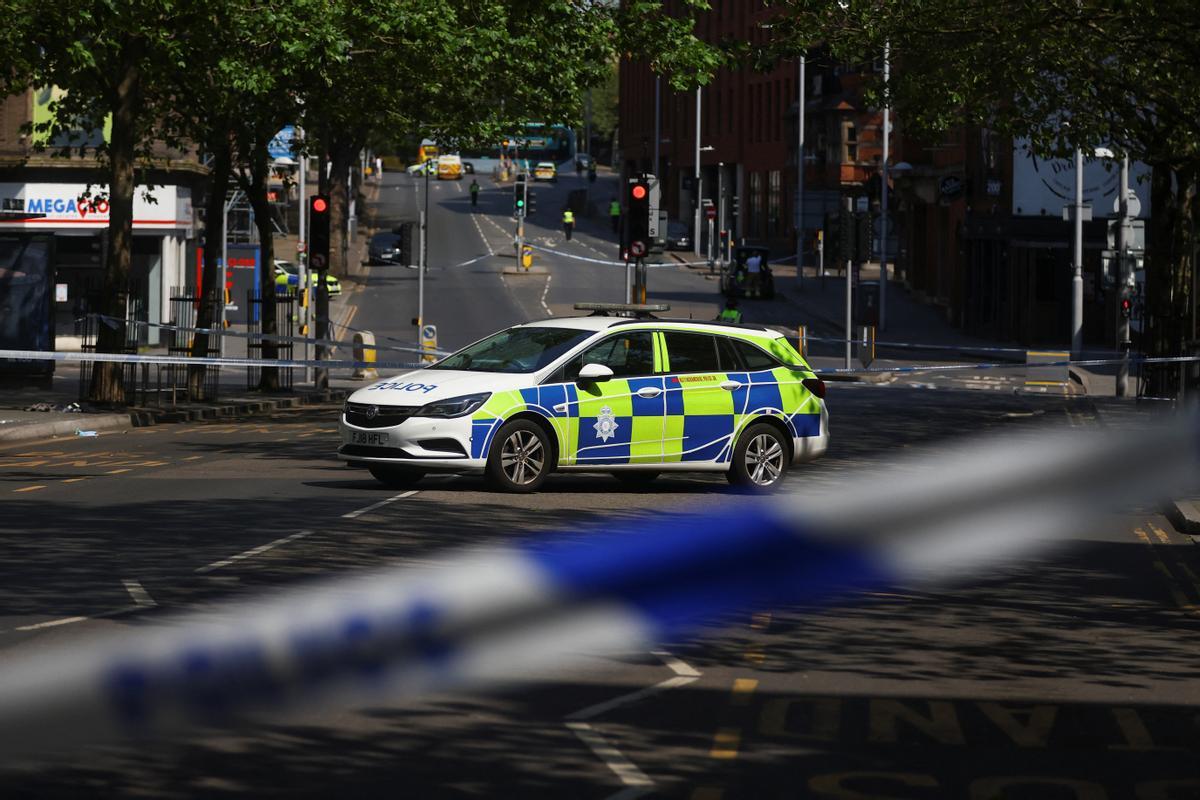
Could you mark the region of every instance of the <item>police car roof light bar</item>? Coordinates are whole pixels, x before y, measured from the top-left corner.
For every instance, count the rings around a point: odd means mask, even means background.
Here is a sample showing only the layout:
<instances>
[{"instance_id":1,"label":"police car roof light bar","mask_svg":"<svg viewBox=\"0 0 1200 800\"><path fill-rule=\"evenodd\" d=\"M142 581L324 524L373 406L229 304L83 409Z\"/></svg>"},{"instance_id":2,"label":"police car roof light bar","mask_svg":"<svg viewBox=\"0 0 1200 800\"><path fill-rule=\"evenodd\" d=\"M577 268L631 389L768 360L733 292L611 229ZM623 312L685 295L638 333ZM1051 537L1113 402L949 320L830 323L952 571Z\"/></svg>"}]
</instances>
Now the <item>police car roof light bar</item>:
<instances>
[{"instance_id":1,"label":"police car roof light bar","mask_svg":"<svg viewBox=\"0 0 1200 800\"><path fill-rule=\"evenodd\" d=\"M581 311L592 311L591 316L607 316L611 314L615 315L623 313L627 313L645 317L650 316L654 312L664 312L670 310L670 304L631 304L609 303L574 303L574 309Z\"/></svg>"}]
</instances>

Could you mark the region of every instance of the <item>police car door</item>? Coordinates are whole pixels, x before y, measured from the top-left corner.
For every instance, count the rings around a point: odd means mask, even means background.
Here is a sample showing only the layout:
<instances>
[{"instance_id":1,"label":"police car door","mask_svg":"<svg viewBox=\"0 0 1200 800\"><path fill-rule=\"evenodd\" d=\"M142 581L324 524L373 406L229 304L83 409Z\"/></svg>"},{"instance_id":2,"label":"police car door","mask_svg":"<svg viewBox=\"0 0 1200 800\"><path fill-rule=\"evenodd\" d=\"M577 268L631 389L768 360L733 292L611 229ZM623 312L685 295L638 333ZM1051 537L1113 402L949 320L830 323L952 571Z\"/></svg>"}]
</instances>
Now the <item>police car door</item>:
<instances>
[{"instance_id":1,"label":"police car door","mask_svg":"<svg viewBox=\"0 0 1200 800\"><path fill-rule=\"evenodd\" d=\"M574 410L577 418L574 460L577 465L655 464L661 462L665 396L663 378L655 373L655 341L653 331L637 330L617 333L605 338L564 366L564 379L576 382L577 405ZM601 364L613 370L613 377L607 381L581 382L576 381L580 369L587 363Z\"/></svg>"},{"instance_id":2,"label":"police car door","mask_svg":"<svg viewBox=\"0 0 1200 800\"><path fill-rule=\"evenodd\" d=\"M742 386L741 381L733 380L723 370L718 351L718 337L710 334L679 331L664 331L662 335L666 349L667 373L665 380L666 410L664 441L664 462L729 461L734 438L736 418L734 392Z\"/></svg>"}]
</instances>

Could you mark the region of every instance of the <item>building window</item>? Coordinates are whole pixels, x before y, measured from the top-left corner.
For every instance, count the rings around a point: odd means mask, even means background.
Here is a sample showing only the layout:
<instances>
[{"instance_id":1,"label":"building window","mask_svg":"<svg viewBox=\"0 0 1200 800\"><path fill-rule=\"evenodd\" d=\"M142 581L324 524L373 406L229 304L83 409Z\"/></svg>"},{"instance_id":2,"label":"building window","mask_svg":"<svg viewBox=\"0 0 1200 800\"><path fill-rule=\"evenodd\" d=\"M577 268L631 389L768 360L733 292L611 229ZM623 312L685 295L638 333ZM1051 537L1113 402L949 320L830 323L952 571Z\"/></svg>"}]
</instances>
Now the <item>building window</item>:
<instances>
[{"instance_id":1,"label":"building window","mask_svg":"<svg viewBox=\"0 0 1200 800\"><path fill-rule=\"evenodd\" d=\"M782 183L780 170L772 170L768 176L767 213L767 235L771 237L782 235L782 215L781 211L782 197Z\"/></svg>"},{"instance_id":2,"label":"building window","mask_svg":"<svg viewBox=\"0 0 1200 800\"><path fill-rule=\"evenodd\" d=\"M847 121L842 122L842 146L841 163L852 163L858 161L858 146L857 131L853 122Z\"/></svg>"},{"instance_id":3,"label":"building window","mask_svg":"<svg viewBox=\"0 0 1200 800\"><path fill-rule=\"evenodd\" d=\"M750 237L759 237L761 233L761 221L763 217L763 190L761 173L753 172L748 175L748 203L746 224L744 230L746 235Z\"/></svg>"}]
</instances>

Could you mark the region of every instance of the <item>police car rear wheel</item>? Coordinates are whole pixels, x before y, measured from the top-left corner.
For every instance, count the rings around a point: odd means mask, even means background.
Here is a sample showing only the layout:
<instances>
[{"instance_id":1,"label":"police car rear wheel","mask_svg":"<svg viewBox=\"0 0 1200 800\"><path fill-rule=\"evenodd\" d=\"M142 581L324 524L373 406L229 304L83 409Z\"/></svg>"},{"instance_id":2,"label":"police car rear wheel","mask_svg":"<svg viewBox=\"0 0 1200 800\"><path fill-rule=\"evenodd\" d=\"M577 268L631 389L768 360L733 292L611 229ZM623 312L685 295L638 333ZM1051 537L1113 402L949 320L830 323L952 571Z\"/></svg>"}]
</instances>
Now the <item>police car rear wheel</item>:
<instances>
[{"instance_id":1,"label":"police car rear wheel","mask_svg":"<svg viewBox=\"0 0 1200 800\"><path fill-rule=\"evenodd\" d=\"M549 469L550 446L545 433L537 424L527 420L514 420L501 428L493 442L486 469L488 479L496 487L505 491L523 493L536 491L544 481Z\"/></svg>"},{"instance_id":2,"label":"police car rear wheel","mask_svg":"<svg viewBox=\"0 0 1200 800\"><path fill-rule=\"evenodd\" d=\"M756 424L747 429L739 439L733 455L733 461L728 476L729 481L735 485L761 490L772 488L778 484L786 473L789 459L787 444L782 436L773 426L766 424Z\"/></svg>"},{"instance_id":3,"label":"police car rear wheel","mask_svg":"<svg viewBox=\"0 0 1200 800\"><path fill-rule=\"evenodd\" d=\"M424 475L423 471L411 468L376 464L370 464L367 469L374 478L389 488L403 488L417 483Z\"/></svg>"}]
</instances>

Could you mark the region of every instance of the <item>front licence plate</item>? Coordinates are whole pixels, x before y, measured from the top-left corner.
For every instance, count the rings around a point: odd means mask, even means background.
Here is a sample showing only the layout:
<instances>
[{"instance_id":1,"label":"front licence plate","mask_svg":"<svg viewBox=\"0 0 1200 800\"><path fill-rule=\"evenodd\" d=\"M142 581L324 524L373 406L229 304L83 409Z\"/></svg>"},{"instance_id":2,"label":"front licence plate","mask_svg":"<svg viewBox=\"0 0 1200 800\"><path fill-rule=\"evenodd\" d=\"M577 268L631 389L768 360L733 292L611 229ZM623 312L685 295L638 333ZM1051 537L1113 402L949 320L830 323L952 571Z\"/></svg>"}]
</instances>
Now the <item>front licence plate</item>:
<instances>
[{"instance_id":1,"label":"front licence plate","mask_svg":"<svg viewBox=\"0 0 1200 800\"><path fill-rule=\"evenodd\" d=\"M389 444L389 433L385 432L369 432L351 431L351 440L353 444L381 446Z\"/></svg>"}]
</instances>

